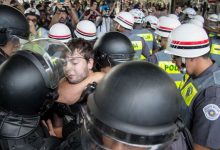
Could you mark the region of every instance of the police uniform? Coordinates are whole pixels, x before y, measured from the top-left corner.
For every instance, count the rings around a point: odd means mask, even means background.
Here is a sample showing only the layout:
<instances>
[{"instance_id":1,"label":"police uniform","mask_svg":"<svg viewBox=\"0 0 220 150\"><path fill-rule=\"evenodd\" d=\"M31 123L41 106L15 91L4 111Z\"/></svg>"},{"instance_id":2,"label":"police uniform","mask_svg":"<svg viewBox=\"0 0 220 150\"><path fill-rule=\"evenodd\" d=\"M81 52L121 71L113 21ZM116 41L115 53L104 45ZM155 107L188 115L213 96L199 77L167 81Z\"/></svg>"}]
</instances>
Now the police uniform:
<instances>
[{"instance_id":1,"label":"police uniform","mask_svg":"<svg viewBox=\"0 0 220 150\"><path fill-rule=\"evenodd\" d=\"M171 55L164 53L164 51L160 51L151 56L150 57L148 60L150 62L156 64L168 73L170 77L174 80L177 86L178 88L183 78L183 74L178 70L178 68L175 63L172 62L172 60Z\"/></svg>"},{"instance_id":2,"label":"police uniform","mask_svg":"<svg viewBox=\"0 0 220 150\"><path fill-rule=\"evenodd\" d=\"M37 31L37 35L30 34L29 40L32 40L40 38L48 38L48 32L45 28L37 26L36 31Z\"/></svg>"},{"instance_id":3,"label":"police uniform","mask_svg":"<svg viewBox=\"0 0 220 150\"><path fill-rule=\"evenodd\" d=\"M158 48L157 43L155 37L152 32L148 31L150 30L139 28L141 29L135 28L137 29L132 30L132 33L138 36L143 38L145 40L146 44L149 48L149 52L151 56L153 52L153 51L157 49Z\"/></svg>"},{"instance_id":4,"label":"police uniform","mask_svg":"<svg viewBox=\"0 0 220 150\"><path fill-rule=\"evenodd\" d=\"M200 75L197 77L188 76L188 78L185 83L181 89L181 94L189 110L188 114L190 122L189 126L194 142L195 143L213 149L220 149L220 133L219 135L220 127L220 72L220 67L215 63L207 69Z\"/></svg>"},{"instance_id":5,"label":"police uniform","mask_svg":"<svg viewBox=\"0 0 220 150\"><path fill-rule=\"evenodd\" d=\"M132 44L135 51L135 54L134 59L137 60L144 60L148 57L150 56L149 49L147 45L145 43L143 38L136 35L131 32L133 31L126 30L123 34L127 36L130 40Z\"/></svg>"},{"instance_id":6,"label":"police uniform","mask_svg":"<svg viewBox=\"0 0 220 150\"><path fill-rule=\"evenodd\" d=\"M210 56L214 61L215 59L215 61L219 66L220 64L220 36L216 35L212 35L214 36L210 37L212 45L211 43L211 47L210 54L212 56Z\"/></svg>"}]
</instances>

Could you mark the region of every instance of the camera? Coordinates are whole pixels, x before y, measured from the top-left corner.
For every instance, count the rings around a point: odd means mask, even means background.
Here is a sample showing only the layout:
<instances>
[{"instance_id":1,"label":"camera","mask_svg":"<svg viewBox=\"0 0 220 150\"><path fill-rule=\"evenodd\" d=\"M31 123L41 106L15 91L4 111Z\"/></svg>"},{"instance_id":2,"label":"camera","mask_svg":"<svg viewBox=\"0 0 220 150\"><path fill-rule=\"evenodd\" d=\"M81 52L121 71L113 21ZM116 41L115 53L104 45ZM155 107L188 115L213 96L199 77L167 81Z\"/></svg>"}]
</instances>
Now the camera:
<instances>
[{"instance_id":1,"label":"camera","mask_svg":"<svg viewBox=\"0 0 220 150\"><path fill-rule=\"evenodd\" d=\"M63 4L65 1L66 0L58 0L60 1L58 2Z\"/></svg>"}]
</instances>

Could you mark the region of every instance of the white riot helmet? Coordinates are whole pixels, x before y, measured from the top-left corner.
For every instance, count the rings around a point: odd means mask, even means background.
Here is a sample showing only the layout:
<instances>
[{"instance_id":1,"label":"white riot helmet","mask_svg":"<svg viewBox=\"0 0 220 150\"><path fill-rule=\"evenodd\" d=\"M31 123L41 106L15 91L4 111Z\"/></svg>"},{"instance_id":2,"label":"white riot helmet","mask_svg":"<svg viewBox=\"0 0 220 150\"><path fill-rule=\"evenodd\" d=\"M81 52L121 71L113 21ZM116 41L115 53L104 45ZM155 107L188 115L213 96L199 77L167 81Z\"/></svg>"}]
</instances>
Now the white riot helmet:
<instances>
[{"instance_id":1,"label":"white riot helmet","mask_svg":"<svg viewBox=\"0 0 220 150\"><path fill-rule=\"evenodd\" d=\"M209 40L208 36L205 30L202 28L193 24L184 24L182 25L171 32L168 39L168 46L166 51L164 52L172 55L179 56L185 58L192 58L201 56L209 52L210 51Z\"/></svg>"},{"instance_id":2,"label":"white riot helmet","mask_svg":"<svg viewBox=\"0 0 220 150\"><path fill-rule=\"evenodd\" d=\"M210 14L207 19L210 21L214 22L218 22L218 15L216 14Z\"/></svg>"},{"instance_id":3,"label":"white riot helmet","mask_svg":"<svg viewBox=\"0 0 220 150\"><path fill-rule=\"evenodd\" d=\"M203 28L203 23L200 21L196 19L191 19L189 22L189 23L194 24L198 26Z\"/></svg>"},{"instance_id":4,"label":"white riot helmet","mask_svg":"<svg viewBox=\"0 0 220 150\"><path fill-rule=\"evenodd\" d=\"M66 25L62 23L57 23L52 26L51 27L49 31L48 37L54 39L56 39L64 43L66 43L72 39L71 31L70 30L67 25Z\"/></svg>"},{"instance_id":5,"label":"white riot helmet","mask_svg":"<svg viewBox=\"0 0 220 150\"><path fill-rule=\"evenodd\" d=\"M132 15L128 12L121 12L114 18L114 22L115 21L118 23L123 27L127 29L128 29L132 30L133 28L134 23L134 19L133 15Z\"/></svg>"},{"instance_id":6,"label":"white riot helmet","mask_svg":"<svg viewBox=\"0 0 220 150\"><path fill-rule=\"evenodd\" d=\"M193 18L197 20L198 20L203 23L204 23L204 19L201 15L197 15Z\"/></svg>"},{"instance_id":7,"label":"white riot helmet","mask_svg":"<svg viewBox=\"0 0 220 150\"><path fill-rule=\"evenodd\" d=\"M146 24L148 22L149 22L151 26L151 28L156 29L157 29L158 23L159 21L157 17L150 15L148 16L146 16L144 20Z\"/></svg>"},{"instance_id":8,"label":"white riot helmet","mask_svg":"<svg viewBox=\"0 0 220 150\"><path fill-rule=\"evenodd\" d=\"M159 22L157 30L155 31L155 35L156 34L162 37L168 37L171 31L181 25L180 21L169 17L167 17L162 19L159 21Z\"/></svg>"},{"instance_id":9,"label":"white riot helmet","mask_svg":"<svg viewBox=\"0 0 220 150\"><path fill-rule=\"evenodd\" d=\"M183 10L183 13L188 15L189 18L193 18L196 14L196 11L192 8L187 8Z\"/></svg>"},{"instance_id":10,"label":"white riot helmet","mask_svg":"<svg viewBox=\"0 0 220 150\"><path fill-rule=\"evenodd\" d=\"M159 20L159 22L165 18L167 17L165 16L160 16L158 20Z\"/></svg>"},{"instance_id":11,"label":"white riot helmet","mask_svg":"<svg viewBox=\"0 0 220 150\"><path fill-rule=\"evenodd\" d=\"M178 20L178 16L174 14L170 14L166 17L168 17Z\"/></svg>"},{"instance_id":12,"label":"white riot helmet","mask_svg":"<svg viewBox=\"0 0 220 150\"><path fill-rule=\"evenodd\" d=\"M143 22L145 16L143 12L141 10L137 9L133 9L128 12L132 14L134 18L134 22L138 24L144 23Z\"/></svg>"},{"instance_id":13,"label":"white riot helmet","mask_svg":"<svg viewBox=\"0 0 220 150\"><path fill-rule=\"evenodd\" d=\"M30 15L40 17L40 12L35 8L29 8L25 10L24 15L26 16Z\"/></svg>"},{"instance_id":14,"label":"white riot helmet","mask_svg":"<svg viewBox=\"0 0 220 150\"><path fill-rule=\"evenodd\" d=\"M76 37L80 38L84 38L83 39L88 41L95 40L97 38L96 33L96 27L94 23L88 20L83 20L78 23L74 32L76 36Z\"/></svg>"}]
</instances>

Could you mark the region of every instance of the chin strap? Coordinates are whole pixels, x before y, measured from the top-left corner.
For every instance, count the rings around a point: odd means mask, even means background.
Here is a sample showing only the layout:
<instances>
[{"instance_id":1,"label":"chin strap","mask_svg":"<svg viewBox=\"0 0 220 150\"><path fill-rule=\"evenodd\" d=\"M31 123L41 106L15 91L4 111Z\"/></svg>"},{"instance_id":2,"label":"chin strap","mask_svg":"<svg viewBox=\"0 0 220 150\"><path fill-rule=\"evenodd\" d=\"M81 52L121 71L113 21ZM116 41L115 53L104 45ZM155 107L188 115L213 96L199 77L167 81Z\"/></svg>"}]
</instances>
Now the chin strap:
<instances>
[{"instance_id":1,"label":"chin strap","mask_svg":"<svg viewBox=\"0 0 220 150\"><path fill-rule=\"evenodd\" d=\"M176 123L179 129L179 132L180 130L183 134L185 138L186 143L189 150L194 150L193 144L193 140L190 132L187 127L183 124L182 120L179 118Z\"/></svg>"}]
</instances>

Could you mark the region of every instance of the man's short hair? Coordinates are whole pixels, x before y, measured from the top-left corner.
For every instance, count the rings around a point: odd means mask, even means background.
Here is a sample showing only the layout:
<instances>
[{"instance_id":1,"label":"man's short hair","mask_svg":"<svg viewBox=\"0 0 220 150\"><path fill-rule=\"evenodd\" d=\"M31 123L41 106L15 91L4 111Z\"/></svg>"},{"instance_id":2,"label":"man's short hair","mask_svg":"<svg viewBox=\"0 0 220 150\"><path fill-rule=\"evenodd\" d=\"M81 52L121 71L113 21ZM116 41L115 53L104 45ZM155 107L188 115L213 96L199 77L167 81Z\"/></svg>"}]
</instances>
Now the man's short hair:
<instances>
[{"instance_id":1,"label":"man's short hair","mask_svg":"<svg viewBox=\"0 0 220 150\"><path fill-rule=\"evenodd\" d=\"M68 42L68 46L70 49L72 54L76 51L84 57L87 61L91 58L94 59L94 52L91 44L89 44L91 43L81 38L75 38L77 39L72 39L72 40Z\"/></svg>"}]
</instances>

